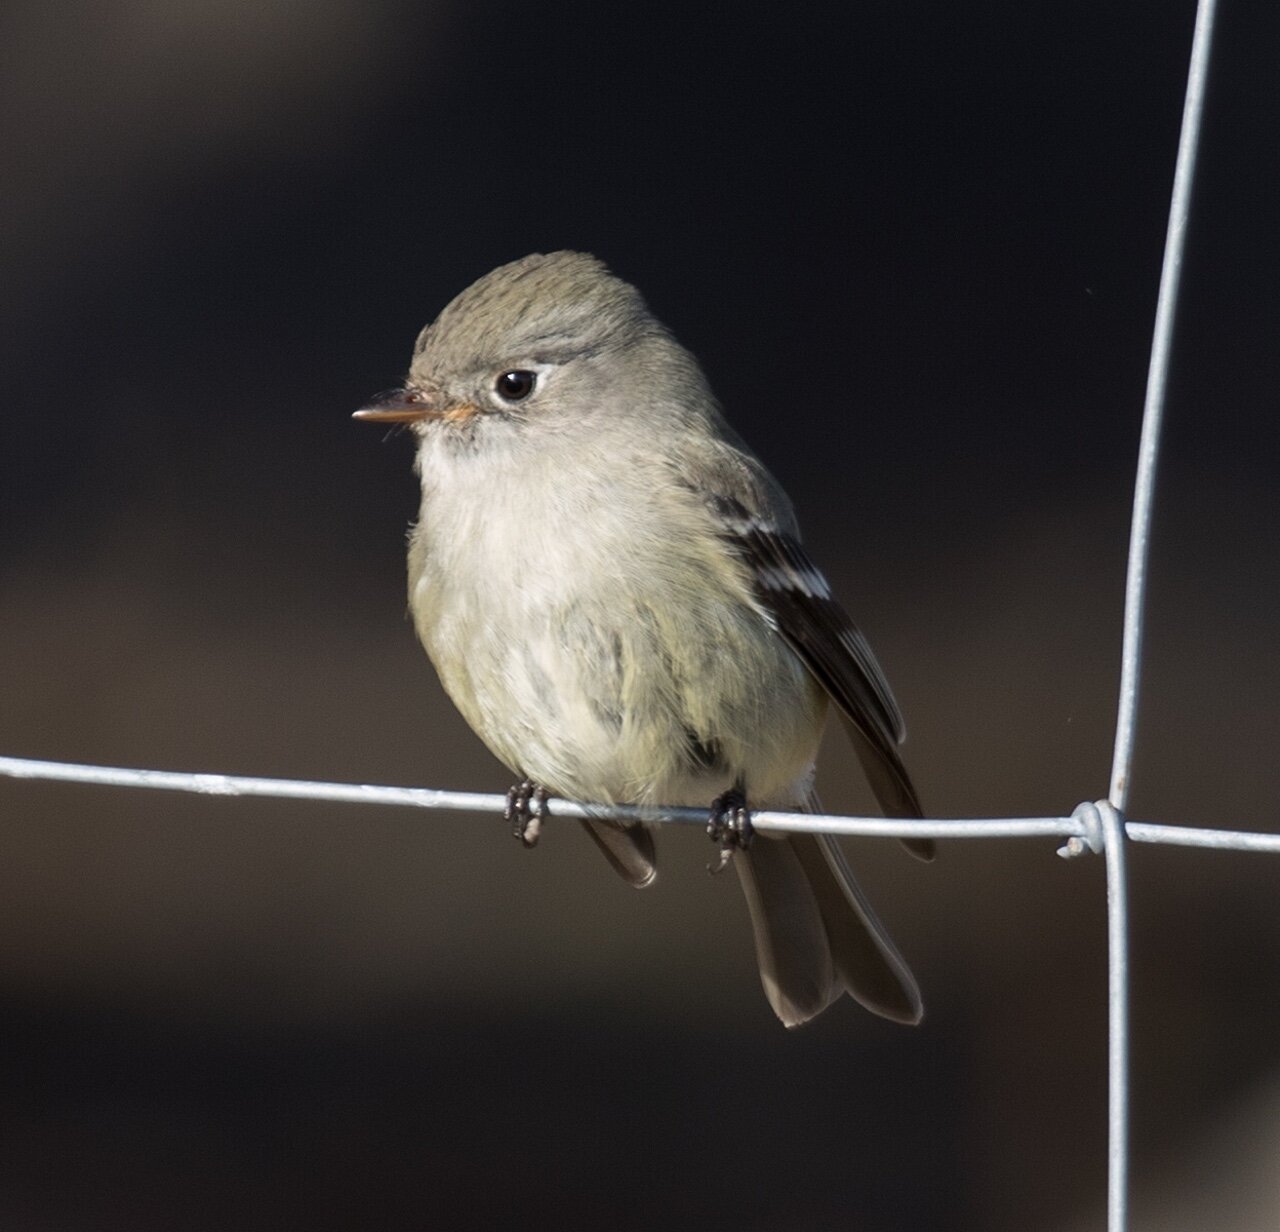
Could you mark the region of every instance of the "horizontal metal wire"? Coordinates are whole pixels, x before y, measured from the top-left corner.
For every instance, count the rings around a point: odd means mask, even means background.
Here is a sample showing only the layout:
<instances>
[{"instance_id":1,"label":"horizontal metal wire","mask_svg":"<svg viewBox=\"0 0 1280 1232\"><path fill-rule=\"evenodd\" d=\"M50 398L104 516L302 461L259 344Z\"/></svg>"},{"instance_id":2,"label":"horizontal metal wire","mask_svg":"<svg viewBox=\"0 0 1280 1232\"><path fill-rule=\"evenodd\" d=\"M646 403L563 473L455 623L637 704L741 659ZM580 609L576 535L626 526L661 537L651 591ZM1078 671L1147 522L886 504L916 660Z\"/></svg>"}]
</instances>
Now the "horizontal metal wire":
<instances>
[{"instance_id":1,"label":"horizontal metal wire","mask_svg":"<svg viewBox=\"0 0 1280 1232\"><path fill-rule=\"evenodd\" d=\"M503 795L448 790L115 767L0 756L0 774L9 778L163 790L228 797L262 797L393 806L442 811L501 813L506 803ZM1080 810L1060 817L978 818L911 820L761 810L752 814L753 825L761 831L817 833L854 836L937 838L1059 837L1082 840L1079 850L1098 847L1095 828ZM1280 852L1280 835L1131 822L1125 824L1126 837L1137 842L1259 851ZM705 825L708 817L706 809L598 805L554 798L547 809L551 816Z\"/></svg>"}]
</instances>

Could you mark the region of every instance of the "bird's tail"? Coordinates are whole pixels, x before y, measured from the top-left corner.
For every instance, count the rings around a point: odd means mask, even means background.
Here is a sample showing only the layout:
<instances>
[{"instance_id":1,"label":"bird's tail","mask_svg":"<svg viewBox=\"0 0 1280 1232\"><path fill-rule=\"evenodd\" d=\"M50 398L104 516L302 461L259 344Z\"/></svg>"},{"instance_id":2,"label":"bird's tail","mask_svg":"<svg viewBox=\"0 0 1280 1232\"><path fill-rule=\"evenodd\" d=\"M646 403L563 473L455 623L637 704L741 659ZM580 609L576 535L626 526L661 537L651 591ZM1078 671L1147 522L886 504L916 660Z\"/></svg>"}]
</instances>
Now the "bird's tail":
<instances>
[{"instance_id":1,"label":"bird's tail","mask_svg":"<svg viewBox=\"0 0 1280 1232\"><path fill-rule=\"evenodd\" d=\"M894 1021L915 1025L924 1014L919 990L914 978L854 878L834 838L824 835L793 834L779 840L760 834L748 849L735 853L734 859L748 904L761 979L770 1004L786 1027L798 1026L819 1013L846 991L866 1008Z\"/></svg>"}]
</instances>

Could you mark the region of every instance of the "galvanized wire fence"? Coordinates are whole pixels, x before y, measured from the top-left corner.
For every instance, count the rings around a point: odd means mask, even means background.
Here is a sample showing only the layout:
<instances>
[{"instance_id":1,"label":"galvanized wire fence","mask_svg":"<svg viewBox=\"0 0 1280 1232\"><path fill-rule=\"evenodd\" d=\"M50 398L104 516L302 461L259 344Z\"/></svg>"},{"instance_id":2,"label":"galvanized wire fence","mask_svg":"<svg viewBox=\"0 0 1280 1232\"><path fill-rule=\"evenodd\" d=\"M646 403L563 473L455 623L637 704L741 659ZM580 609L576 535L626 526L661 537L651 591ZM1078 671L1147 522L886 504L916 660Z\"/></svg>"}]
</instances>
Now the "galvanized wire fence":
<instances>
[{"instance_id":1,"label":"galvanized wire fence","mask_svg":"<svg viewBox=\"0 0 1280 1232\"><path fill-rule=\"evenodd\" d=\"M1280 852L1280 835L1138 822L1125 818L1137 724L1149 535L1167 375L1217 0L1199 0L1186 92L1152 344L1135 487L1125 600L1120 693L1110 787L1107 799L1079 804L1068 816L1022 818L900 820L762 811L751 815L756 829L779 832L819 832L833 835L925 838L1064 837L1059 855L1103 854L1106 864L1109 967L1109 1085L1108 1232L1125 1232L1127 1223L1129 1110L1128 939L1125 856L1127 841L1259 852ZM285 798L454 811L502 812L505 796L454 791L96 766L0 756L0 775L13 778L176 791L206 795ZM598 806L556 799L548 810L555 815L705 826L705 810Z\"/></svg>"}]
</instances>

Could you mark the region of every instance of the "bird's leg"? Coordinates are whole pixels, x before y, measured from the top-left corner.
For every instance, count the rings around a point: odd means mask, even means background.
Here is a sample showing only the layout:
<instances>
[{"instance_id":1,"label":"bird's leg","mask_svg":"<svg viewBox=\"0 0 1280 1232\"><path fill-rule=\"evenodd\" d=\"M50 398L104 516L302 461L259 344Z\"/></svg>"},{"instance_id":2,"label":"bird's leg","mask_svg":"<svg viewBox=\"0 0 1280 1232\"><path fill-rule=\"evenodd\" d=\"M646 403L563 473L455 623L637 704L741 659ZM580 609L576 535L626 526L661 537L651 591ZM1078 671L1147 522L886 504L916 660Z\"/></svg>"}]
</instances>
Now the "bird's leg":
<instances>
[{"instance_id":1,"label":"bird's leg","mask_svg":"<svg viewBox=\"0 0 1280 1232\"><path fill-rule=\"evenodd\" d=\"M543 820L548 814L547 804L548 793L545 788L527 778L508 789L503 817L513 826L513 833L525 847L533 848L539 840Z\"/></svg>"},{"instance_id":2,"label":"bird's leg","mask_svg":"<svg viewBox=\"0 0 1280 1232\"><path fill-rule=\"evenodd\" d=\"M708 871L714 874L721 872L728 864L734 852L739 849L746 850L755 835L744 790L739 784L715 799L712 803L707 828L708 836L719 846L719 856L716 862L708 866Z\"/></svg>"}]
</instances>

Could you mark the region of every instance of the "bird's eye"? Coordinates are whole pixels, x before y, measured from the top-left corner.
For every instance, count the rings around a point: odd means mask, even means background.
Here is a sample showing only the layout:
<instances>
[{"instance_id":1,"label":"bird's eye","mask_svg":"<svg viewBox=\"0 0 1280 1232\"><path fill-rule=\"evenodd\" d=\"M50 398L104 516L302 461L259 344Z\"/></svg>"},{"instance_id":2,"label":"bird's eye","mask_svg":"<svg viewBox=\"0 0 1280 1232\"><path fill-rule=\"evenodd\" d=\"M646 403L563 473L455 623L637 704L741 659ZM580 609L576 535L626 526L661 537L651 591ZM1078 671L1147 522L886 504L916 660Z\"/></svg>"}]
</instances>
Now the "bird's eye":
<instances>
[{"instance_id":1,"label":"bird's eye","mask_svg":"<svg viewBox=\"0 0 1280 1232\"><path fill-rule=\"evenodd\" d=\"M500 374L495 383L495 392L505 400L513 402L522 400L532 394L537 382L537 373L526 370L512 370Z\"/></svg>"}]
</instances>

